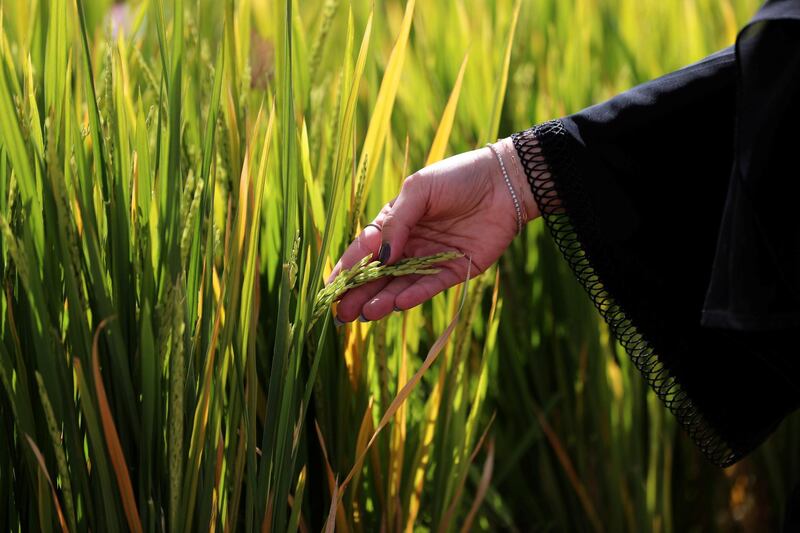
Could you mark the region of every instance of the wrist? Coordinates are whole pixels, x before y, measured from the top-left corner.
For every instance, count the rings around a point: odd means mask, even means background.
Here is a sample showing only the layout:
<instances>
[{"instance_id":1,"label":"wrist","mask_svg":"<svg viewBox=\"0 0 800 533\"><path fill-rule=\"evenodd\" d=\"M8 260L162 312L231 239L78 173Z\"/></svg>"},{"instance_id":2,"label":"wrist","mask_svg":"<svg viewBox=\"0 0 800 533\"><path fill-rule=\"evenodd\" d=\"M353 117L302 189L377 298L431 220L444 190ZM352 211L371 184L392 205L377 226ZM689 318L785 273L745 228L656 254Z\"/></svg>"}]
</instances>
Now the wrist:
<instances>
[{"instance_id":1,"label":"wrist","mask_svg":"<svg viewBox=\"0 0 800 533\"><path fill-rule=\"evenodd\" d=\"M498 151L504 162L509 179L514 190L521 204L523 219L523 225L541 215L525 172L513 143L511 137L506 137L493 144L494 148Z\"/></svg>"}]
</instances>

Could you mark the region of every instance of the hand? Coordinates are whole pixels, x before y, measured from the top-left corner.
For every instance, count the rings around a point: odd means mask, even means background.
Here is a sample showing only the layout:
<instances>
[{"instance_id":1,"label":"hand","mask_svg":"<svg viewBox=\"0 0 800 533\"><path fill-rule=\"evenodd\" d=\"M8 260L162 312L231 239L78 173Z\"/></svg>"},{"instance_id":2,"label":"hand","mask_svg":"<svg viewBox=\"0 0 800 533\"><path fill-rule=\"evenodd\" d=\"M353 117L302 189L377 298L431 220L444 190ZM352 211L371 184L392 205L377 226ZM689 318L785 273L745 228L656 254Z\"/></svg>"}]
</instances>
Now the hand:
<instances>
[{"instance_id":1,"label":"hand","mask_svg":"<svg viewBox=\"0 0 800 533\"><path fill-rule=\"evenodd\" d=\"M381 278L351 290L342 297L337 308L337 323L350 322L358 317L362 320L377 320L396 310L405 310L421 304L440 292L466 280L468 264L472 261L470 278L488 269L499 258L517 233L517 218L512 197L496 156L488 146L456 155L423 168L406 179L398 196L386 205L372 222L383 230L368 225L347 249L332 271L328 283L343 269L347 269L369 254L389 265L402 258L423 256L445 251L459 250L464 257L436 265L441 271L436 274ZM510 137L494 145L502 158L522 209L523 224L537 217L539 213Z\"/></svg>"}]
</instances>

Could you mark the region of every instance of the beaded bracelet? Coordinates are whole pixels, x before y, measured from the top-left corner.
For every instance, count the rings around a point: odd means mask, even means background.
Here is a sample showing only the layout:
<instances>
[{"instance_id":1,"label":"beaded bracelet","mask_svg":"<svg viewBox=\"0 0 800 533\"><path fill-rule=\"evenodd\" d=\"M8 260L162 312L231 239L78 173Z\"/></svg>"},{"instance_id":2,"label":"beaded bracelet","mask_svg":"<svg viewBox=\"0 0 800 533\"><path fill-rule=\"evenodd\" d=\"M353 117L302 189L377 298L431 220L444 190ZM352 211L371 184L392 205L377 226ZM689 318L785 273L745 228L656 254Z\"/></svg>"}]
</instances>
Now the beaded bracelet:
<instances>
[{"instance_id":1,"label":"beaded bracelet","mask_svg":"<svg viewBox=\"0 0 800 533\"><path fill-rule=\"evenodd\" d=\"M521 205L517 195L514 189L502 158L499 152L492 143L487 143L487 145L495 155L499 162L503 175L505 181L511 194L516 214L517 222L517 234L522 233L523 223L523 218Z\"/></svg>"}]
</instances>

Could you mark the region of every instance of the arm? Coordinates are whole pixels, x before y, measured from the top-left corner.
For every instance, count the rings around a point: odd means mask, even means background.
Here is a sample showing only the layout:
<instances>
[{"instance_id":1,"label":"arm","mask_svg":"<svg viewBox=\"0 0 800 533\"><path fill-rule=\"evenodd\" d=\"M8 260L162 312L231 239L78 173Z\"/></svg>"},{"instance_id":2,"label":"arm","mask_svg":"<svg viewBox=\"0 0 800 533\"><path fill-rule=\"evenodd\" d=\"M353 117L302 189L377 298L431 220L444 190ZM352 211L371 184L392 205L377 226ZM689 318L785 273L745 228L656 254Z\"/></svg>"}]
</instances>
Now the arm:
<instances>
[{"instance_id":1,"label":"arm","mask_svg":"<svg viewBox=\"0 0 800 533\"><path fill-rule=\"evenodd\" d=\"M737 110L754 104L740 101L740 70L734 45L702 60L571 115L536 125L497 143L507 151L511 142L519 158L507 163L517 189L526 181L532 194L523 200L531 218L541 214L573 271L645 379L708 458L719 466L731 465L760 444L788 413L800 406L799 370L792 341L800 332L797 324L766 335L756 331L714 327L702 321L711 283L734 287L717 273L724 272L752 292L765 284L781 295L782 278L769 268L757 277L738 277L740 265L719 249L728 228L754 221L731 207L729 196L734 162L738 160L737 128L747 124ZM514 237L516 226L512 200L490 151L483 149L452 157L418 172L405 182L399 196L374 219L383 231L369 227L345 253L333 273L372 252L391 263L406 255L423 255L454 248L471 255L479 273L497 260ZM464 280L467 262L461 259L436 276L375 282L346 294L337 310L341 321L378 319L393 310L407 309ZM798 237L797 224L788 224L785 210L776 227L790 227L789 238ZM761 257L737 243L733 248L760 263ZM798 181L783 173L783 192ZM800 237L789 250L790 258L800 250ZM794 150L778 152L785 159L794 157ZM792 114L782 122L797 127ZM797 194L777 202L796 201ZM771 91L770 78L761 84ZM798 2L775 2L796 7Z\"/></svg>"}]
</instances>

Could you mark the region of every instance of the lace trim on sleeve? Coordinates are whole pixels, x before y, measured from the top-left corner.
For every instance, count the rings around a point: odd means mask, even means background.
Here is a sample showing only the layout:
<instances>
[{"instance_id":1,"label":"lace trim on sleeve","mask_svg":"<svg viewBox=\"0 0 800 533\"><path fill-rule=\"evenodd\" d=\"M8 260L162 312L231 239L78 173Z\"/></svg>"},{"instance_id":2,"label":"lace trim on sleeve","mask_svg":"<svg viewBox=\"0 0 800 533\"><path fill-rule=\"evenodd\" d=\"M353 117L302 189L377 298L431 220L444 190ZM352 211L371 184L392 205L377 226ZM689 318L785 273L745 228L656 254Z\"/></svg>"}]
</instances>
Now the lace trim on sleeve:
<instances>
[{"instance_id":1,"label":"lace trim on sleeve","mask_svg":"<svg viewBox=\"0 0 800 533\"><path fill-rule=\"evenodd\" d=\"M622 307L607 290L595 267L602 264L604 273L614 268L611 260L603 255L601 247L590 257L580 239L597 239L593 232L594 224L586 224L586 235L578 236L571 216L593 219L591 204L581 187L567 141L567 132L560 120L551 120L511 136L536 201L551 235L573 272L616 337L650 386L673 414L690 437L710 461L721 467L729 466L745 455L747 450L735 450L707 420L666 365L662 362L654 348L637 328L634 319L626 314Z\"/></svg>"}]
</instances>

